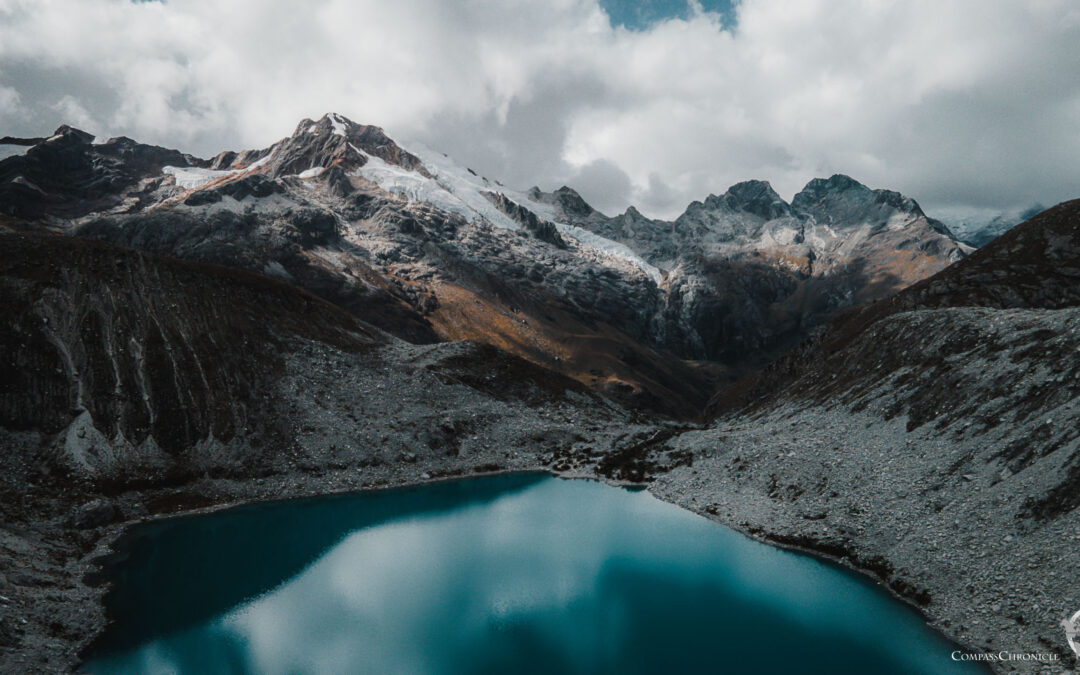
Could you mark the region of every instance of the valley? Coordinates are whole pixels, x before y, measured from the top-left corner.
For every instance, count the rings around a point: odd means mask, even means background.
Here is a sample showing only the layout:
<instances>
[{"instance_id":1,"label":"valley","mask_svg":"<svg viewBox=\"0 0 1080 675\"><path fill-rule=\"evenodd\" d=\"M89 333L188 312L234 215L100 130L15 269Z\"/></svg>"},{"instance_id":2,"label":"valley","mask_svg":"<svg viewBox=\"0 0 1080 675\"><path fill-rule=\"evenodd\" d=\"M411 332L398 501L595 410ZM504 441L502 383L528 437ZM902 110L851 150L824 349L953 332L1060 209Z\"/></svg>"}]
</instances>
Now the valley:
<instances>
[{"instance_id":1,"label":"valley","mask_svg":"<svg viewBox=\"0 0 1080 675\"><path fill-rule=\"evenodd\" d=\"M1080 392L1080 201L1046 210L975 250L911 199L840 175L812 181L788 203L762 181L749 181L692 204L674 221L651 220L633 209L613 218L599 213L571 189L514 191L425 148L400 146L378 129L329 113L268 148L224 153L208 161L121 138L99 140L67 126L0 162L0 285L0 435L7 468L0 480L1 671L68 670L105 623L98 563L128 522L240 503L416 483L489 473L536 471L645 485L655 495L771 543L808 550L871 575L967 649L1046 651L1074 663L1057 625L1073 598L1080 513L1080 435L1075 428Z\"/></svg>"}]
</instances>

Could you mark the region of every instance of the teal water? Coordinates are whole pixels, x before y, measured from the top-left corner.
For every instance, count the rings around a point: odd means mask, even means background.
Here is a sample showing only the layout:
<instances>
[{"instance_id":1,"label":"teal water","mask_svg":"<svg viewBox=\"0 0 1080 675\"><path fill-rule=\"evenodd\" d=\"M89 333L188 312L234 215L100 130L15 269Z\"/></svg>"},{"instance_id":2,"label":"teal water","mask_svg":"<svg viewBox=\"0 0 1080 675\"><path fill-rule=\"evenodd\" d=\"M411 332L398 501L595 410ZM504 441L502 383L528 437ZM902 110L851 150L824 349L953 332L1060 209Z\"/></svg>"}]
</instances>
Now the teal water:
<instances>
[{"instance_id":1,"label":"teal water","mask_svg":"<svg viewBox=\"0 0 1080 675\"><path fill-rule=\"evenodd\" d=\"M530 474L471 479L415 488L241 507L213 514L165 520L133 529L109 572L117 584L107 603L115 622L84 669L88 673L788 673L950 673L983 672L949 658L954 647L928 628L915 612L862 578L816 559L765 545L638 491Z\"/></svg>"}]
</instances>

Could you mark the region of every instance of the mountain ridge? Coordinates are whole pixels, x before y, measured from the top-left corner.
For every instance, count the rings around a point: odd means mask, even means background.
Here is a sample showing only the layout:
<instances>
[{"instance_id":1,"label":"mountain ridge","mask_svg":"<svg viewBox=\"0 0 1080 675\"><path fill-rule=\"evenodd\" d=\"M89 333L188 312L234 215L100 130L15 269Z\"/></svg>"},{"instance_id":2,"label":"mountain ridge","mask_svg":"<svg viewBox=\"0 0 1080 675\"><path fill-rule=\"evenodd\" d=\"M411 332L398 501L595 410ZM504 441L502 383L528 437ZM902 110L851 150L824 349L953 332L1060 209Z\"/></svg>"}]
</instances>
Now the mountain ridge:
<instances>
[{"instance_id":1,"label":"mountain ridge","mask_svg":"<svg viewBox=\"0 0 1080 675\"><path fill-rule=\"evenodd\" d=\"M839 176L819 181L819 200L799 198L804 210L785 203L765 181L747 181L693 204L673 222L648 219L635 209L611 218L592 208L574 189L516 191L461 166L420 144L404 148L379 129L330 113L317 120L300 120L292 134L262 149L223 152L208 160L115 138L102 141L71 128L0 163L0 210L50 229L186 258L240 267L299 285L402 338L422 343L459 339L483 340L630 403L663 408L666 414L690 418L702 409L715 385L769 362L842 307L881 297L938 270L970 251L910 201Z\"/></svg>"}]
</instances>

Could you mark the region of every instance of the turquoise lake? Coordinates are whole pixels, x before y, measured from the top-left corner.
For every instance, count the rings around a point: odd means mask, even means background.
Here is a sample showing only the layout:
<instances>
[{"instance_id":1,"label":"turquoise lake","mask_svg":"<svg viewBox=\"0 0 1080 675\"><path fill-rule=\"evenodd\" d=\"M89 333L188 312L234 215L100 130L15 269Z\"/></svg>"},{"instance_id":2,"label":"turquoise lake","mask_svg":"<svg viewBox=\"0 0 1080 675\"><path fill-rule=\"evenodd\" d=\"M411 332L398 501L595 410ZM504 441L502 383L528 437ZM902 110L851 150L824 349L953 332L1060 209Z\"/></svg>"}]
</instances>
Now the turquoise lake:
<instances>
[{"instance_id":1,"label":"turquoise lake","mask_svg":"<svg viewBox=\"0 0 1080 675\"><path fill-rule=\"evenodd\" d=\"M897 673L969 673L985 671L949 658L955 647L926 627L919 615L864 578L813 558L762 544L642 492L536 474L518 474L447 482L418 487L239 507L211 514L168 519L135 527L124 540L107 574L117 583L107 602L114 622L83 669L90 673L735 673Z\"/></svg>"}]
</instances>

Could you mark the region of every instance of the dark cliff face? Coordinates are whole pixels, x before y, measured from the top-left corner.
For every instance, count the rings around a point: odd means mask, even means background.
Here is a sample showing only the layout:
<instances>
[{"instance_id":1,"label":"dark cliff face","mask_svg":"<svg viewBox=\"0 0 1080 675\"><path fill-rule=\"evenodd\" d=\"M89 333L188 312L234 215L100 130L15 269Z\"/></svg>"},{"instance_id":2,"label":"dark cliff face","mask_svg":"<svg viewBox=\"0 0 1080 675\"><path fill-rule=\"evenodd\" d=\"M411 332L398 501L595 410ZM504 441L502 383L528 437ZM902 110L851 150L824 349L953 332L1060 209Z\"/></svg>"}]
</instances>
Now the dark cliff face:
<instances>
[{"instance_id":1,"label":"dark cliff face","mask_svg":"<svg viewBox=\"0 0 1080 675\"><path fill-rule=\"evenodd\" d=\"M113 487L187 480L206 474L249 478L269 472L296 471L298 458L320 467L382 462L385 454L448 456L467 441L481 450L510 447L536 430L516 428L509 410L536 423L539 409L580 410L586 419L620 417L610 402L597 399L580 383L507 353L470 342L416 347L387 335L346 311L290 284L231 268L167 258L86 239L49 234L0 233L0 302L6 317L0 328L0 439L4 440L6 473L0 477L0 493L9 488L19 493L38 480L56 486L57 471L79 480L105 481ZM499 445L464 431L481 428L498 429Z\"/></svg>"},{"instance_id":2,"label":"dark cliff face","mask_svg":"<svg viewBox=\"0 0 1080 675\"><path fill-rule=\"evenodd\" d=\"M238 437L257 438L274 434L272 407L264 398L267 387L278 375L291 338L316 339L346 350L364 349L384 341L382 334L328 303L283 283L233 270L166 259L95 242L52 235L0 234L0 303L5 309L5 321L0 326L0 428L57 434L84 415L90 416L68 441L76 450L67 460L92 466L108 464L109 445L95 443L98 434L106 440L122 439L122 445L174 455L210 438L225 444Z\"/></svg>"}]
</instances>

